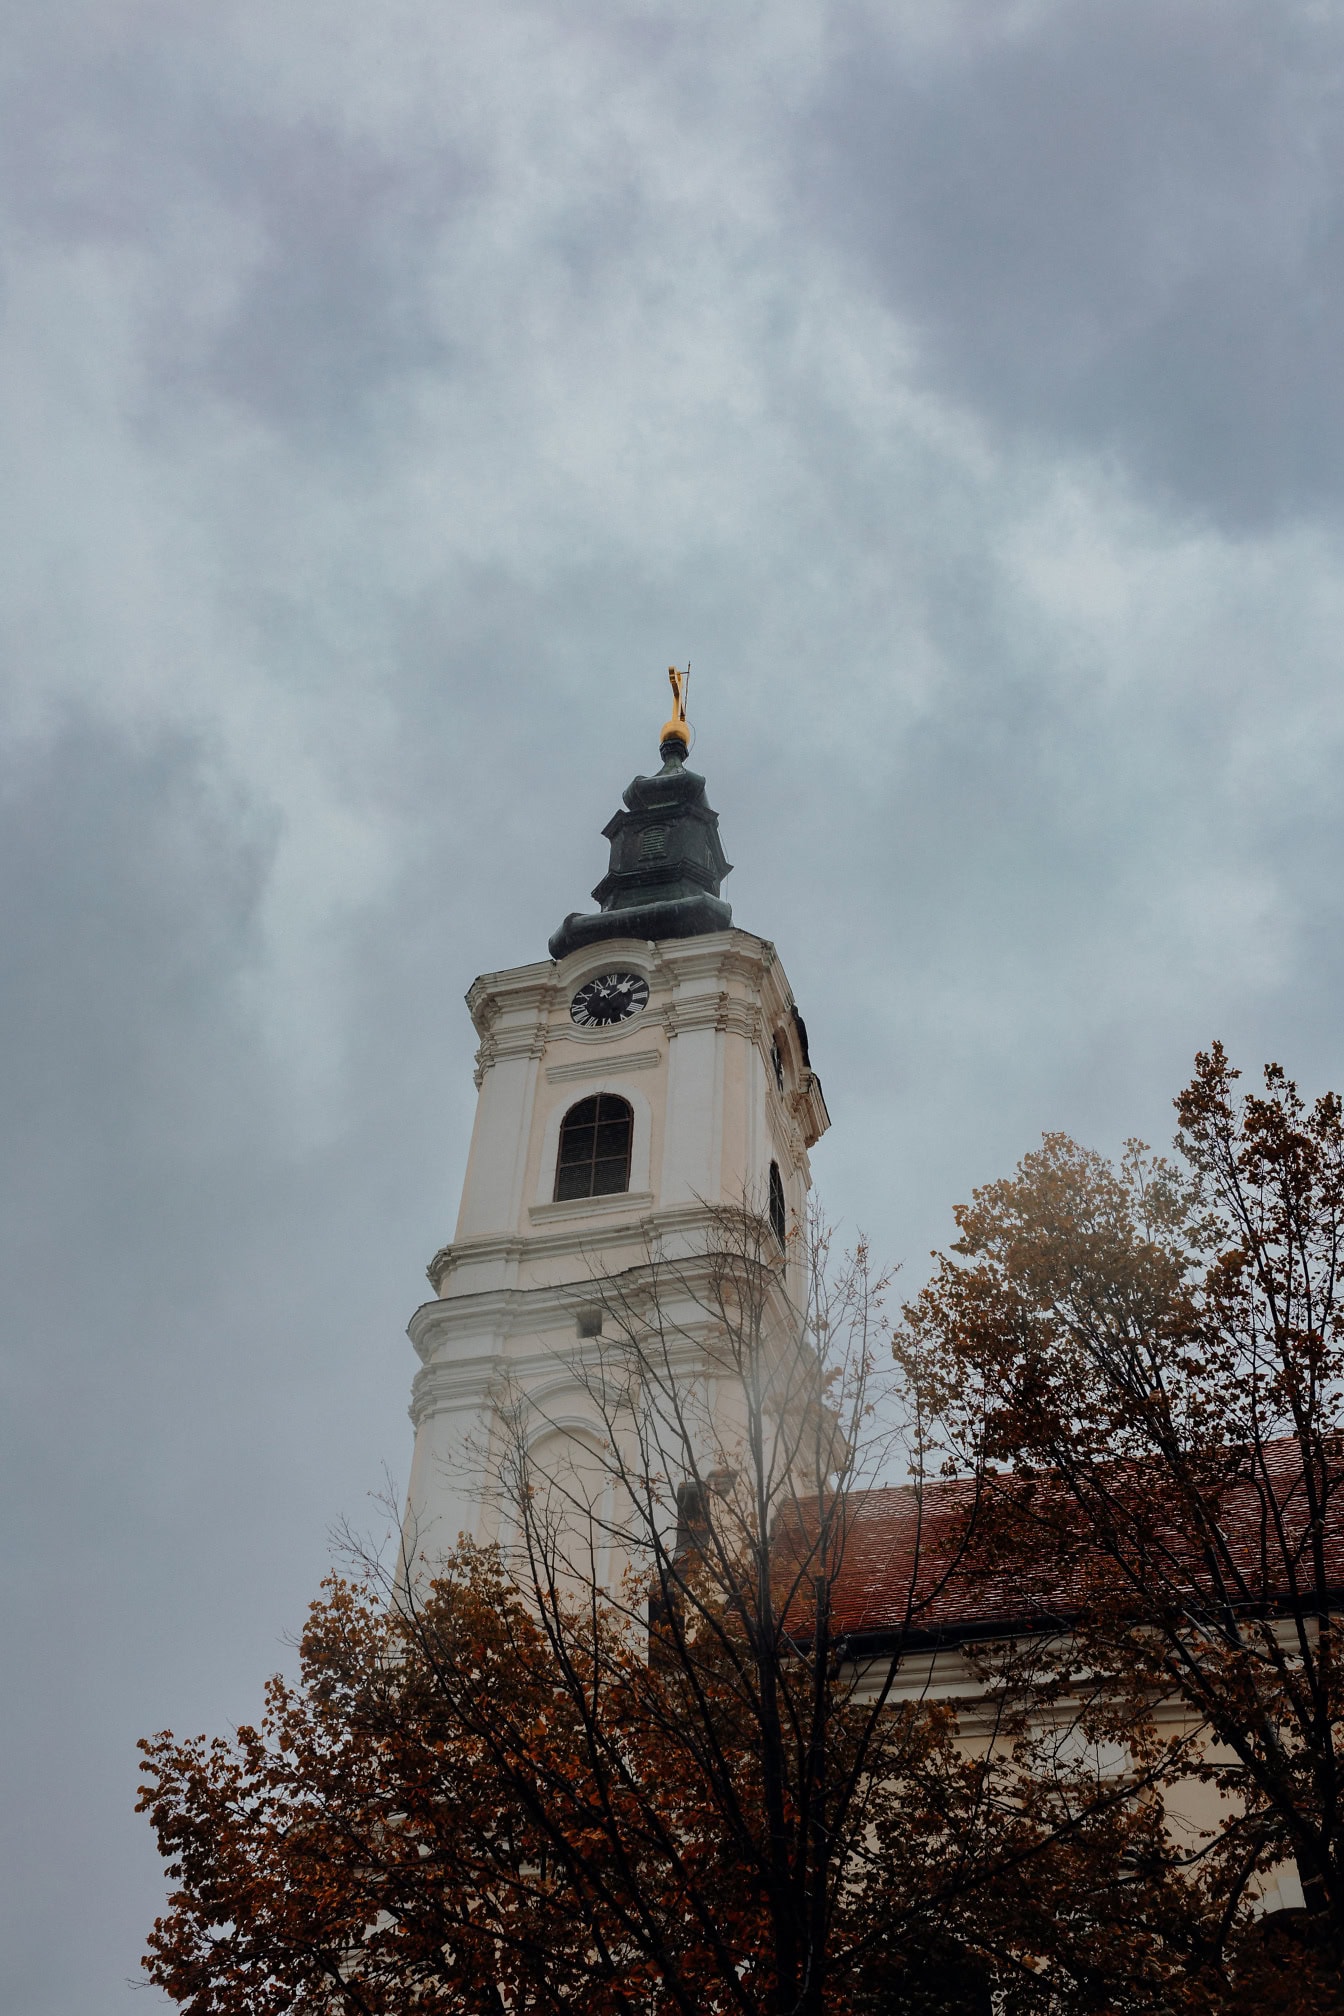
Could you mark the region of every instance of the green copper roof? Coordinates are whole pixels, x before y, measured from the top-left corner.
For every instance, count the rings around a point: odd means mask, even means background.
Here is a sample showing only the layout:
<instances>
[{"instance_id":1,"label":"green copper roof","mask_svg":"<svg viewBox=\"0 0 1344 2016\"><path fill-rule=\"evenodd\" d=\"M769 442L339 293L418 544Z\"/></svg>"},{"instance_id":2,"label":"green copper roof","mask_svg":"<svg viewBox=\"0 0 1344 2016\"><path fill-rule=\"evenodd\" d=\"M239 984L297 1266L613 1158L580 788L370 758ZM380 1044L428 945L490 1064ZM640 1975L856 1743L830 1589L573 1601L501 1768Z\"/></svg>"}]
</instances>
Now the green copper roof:
<instances>
[{"instance_id":1,"label":"green copper roof","mask_svg":"<svg viewBox=\"0 0 1344 2016\"><path fill-rule=\"evenodd\" d=\"M611 845L609 871L591 893L601 907L599 914L571 913L549 941L550 954L557 960L579 947L617 937L652 939L694 936L726 929L731 923L731 907L718 896L722 880L731 872L718 835L718 816L706 803L704 778L685 767L685 744L670 737L662 743L663 768L652 777L638 776L623 794L625 810L618 811L603 830Z\"/></svg>"}]
</instances>

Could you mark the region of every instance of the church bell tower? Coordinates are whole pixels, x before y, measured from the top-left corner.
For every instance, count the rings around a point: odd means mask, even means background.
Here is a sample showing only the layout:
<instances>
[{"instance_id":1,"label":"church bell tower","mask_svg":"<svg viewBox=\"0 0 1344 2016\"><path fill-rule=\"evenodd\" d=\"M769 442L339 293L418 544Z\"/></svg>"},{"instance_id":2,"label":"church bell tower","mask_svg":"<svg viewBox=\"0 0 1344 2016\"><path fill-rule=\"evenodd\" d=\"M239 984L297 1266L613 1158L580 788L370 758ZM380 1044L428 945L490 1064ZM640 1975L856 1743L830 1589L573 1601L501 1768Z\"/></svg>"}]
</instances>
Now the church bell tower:
<instances>
[{"instance_id":1,"label":"church bell tower","mask_svg":"<svg viewBox=\"0 0 1344 2016\"><path fill-rule=\"evenodd\" d=\"M715 1206L754 1201L798 1270L811 1147L830 1124L802 1022L774 944L735 927L720 888L729 871L703 778L687 767L686 674L671 672L675 708L660 737L661 769L632 781L608 826L610 868L593 892L599 911L570 914L551 938L547 960L477 978L465 998L477 1033L477 1108L456 1231L428 1268L434 1298L416 1311L408 1330L421 1362L411 1397L415 1444L407 1507L406 1552L429 1566L464 1534L486 1544L501 1534L497 1477L508 1437L527 1436L534 1465L576 1461L597 1432L584 1358L599 1349L605 1284L639 1284L661 1254L684 1261L705 1243Z\"/></svg>"}]
</instances>

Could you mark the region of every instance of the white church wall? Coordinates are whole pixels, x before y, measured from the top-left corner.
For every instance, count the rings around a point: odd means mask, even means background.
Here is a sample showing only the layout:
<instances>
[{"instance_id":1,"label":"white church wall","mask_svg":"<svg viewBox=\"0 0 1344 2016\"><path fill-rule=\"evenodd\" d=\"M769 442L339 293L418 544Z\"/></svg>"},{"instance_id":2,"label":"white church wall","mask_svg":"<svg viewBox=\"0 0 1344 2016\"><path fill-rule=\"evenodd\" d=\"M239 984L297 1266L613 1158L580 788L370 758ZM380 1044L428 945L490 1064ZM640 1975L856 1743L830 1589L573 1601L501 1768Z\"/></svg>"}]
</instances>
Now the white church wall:
<instances>
[{"instance_id":1,"label":"white church wall","mask_svg":"<svg viewBox=\"0 0 1344 2016\"><path fill-rule=\"evenodd\" d=\"M773 945L746 933L730 930L677 941L610 940L568 958L482 976L467 995L478 1033L478 1104L455 1238L433 1263L438 1298L417 1311L409 1330L424 1363L412 1395L417 1434L406 1527L427 1557L464 1531L483 1541L499 1536L498 1486L507 1438L518 1433L519 1403L546 1418L524 1432L601 1437L602 1427L585 1386L577 1311L633 1284L658 1259L667 1283L705 1249L714 1208L747 1202L765 1210L771 1160L779 1165L792 1224L801 1223L808 1182L807 1147L828 1124L818 1085L796 1052L789 987ZM618 1195L555 1201L555 1170L562 1119L575 1102L605 1091L627 1100L634 1118L629 1188ZM570 1001L589 977L615 970L635 971L649 983L644 1010L615 1028L580 1028L570 1017ZM711 1378L707 1348L693 1343L709 1319L691 1305L681 1312L686 1376L716 1398L704 1432L706 1464L718 1461L736 1429L726 1383ZM567 1383L561 1427L538 1396ZM781 1095L769 1055L776 1038L787 1059L788 1081ZM801 1242L795 1240L792 1282L801 1287Z\"/></svg>"}]
</instances>

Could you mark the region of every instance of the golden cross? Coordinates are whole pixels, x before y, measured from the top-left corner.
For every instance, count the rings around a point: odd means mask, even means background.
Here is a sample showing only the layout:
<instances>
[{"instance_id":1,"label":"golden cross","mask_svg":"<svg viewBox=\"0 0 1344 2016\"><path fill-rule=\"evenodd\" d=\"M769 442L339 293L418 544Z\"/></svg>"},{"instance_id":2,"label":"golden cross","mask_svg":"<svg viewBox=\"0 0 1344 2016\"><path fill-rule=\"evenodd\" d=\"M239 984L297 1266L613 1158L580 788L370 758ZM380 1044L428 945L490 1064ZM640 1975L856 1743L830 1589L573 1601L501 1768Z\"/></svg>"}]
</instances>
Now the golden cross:
<instances>
[{"instance_id":1,"label":"golden cross","mask_svg":"<svg viewBox=\"0 0 1344 2016\"><path fill-rule=\"evenodd\" d=\"M670 736L689 745L689 735L686 712L686 700L690 670L689 663L684 671L669 666L668 675L674 698L672 717L664 725L660 739L665 741Z\"/></svg>"}]
</instances>

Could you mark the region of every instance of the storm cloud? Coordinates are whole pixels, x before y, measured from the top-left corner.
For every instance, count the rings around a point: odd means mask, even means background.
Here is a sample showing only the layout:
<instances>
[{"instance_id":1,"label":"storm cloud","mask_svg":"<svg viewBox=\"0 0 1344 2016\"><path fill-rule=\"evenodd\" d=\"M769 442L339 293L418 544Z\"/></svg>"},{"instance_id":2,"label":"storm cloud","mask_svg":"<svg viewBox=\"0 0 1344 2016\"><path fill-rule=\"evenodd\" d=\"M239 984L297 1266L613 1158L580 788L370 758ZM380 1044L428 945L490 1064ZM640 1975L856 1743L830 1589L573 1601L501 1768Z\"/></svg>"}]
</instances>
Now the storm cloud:
<instances>
[{"instance_id":1,"label":"storm cloud","mask_svg":"<svg viewBox=\"0 0 1344 2016\"><path fill-rule=\"evenodd\" d=\"M1344 135L1340 121L1341 21L1333 8L1141 0L1136 5L980 10L977 33L939 37L917 53L876 14L856 19L813 111L812 147L799 149L800 179L814 226L836 235L915 334L923 378L1009 432L1113 457L1142 484L1231 528L1260 526L1304 512L1339 509L1344 405L1338 362L1344 291Z\"/></svg>"},{"instance_id":2,"label":"storm cloud","mask_svg":"<svg viewBox=\"0 0 1344 2016\"><path fill-rule=\"evenodd\" d=\"M917 1282L958 1201L1056 1126L1111 1151L1131 1133L1162 1142L1195 1048L1221 1035L1248 1069L1277 1056L1312 1089L1343 1080L1341 350L1344 22L1332 6L1045 0L738 7L588 0L567 8L349 0L11 0L0 48L0 1141L4 1198L7 1830L0 2005L37 2016L122 2008L163 1883L134 1801L136 1735L224 1728L255 1713L344 1519L380 1530L376 1493L408 1468L409 1317L456 1208L474 1096L464 991L477 972L533 959L606 866L600 830L633 772L653 766L668 662L691 660L695 758L722 822L736 922L776 940L807 1021L834 1123L813 1164L823 1203Z\"/></svg>"}]
</instances>

